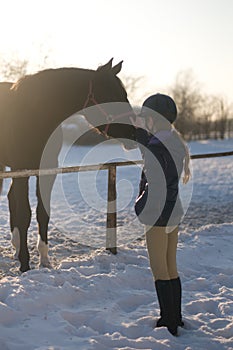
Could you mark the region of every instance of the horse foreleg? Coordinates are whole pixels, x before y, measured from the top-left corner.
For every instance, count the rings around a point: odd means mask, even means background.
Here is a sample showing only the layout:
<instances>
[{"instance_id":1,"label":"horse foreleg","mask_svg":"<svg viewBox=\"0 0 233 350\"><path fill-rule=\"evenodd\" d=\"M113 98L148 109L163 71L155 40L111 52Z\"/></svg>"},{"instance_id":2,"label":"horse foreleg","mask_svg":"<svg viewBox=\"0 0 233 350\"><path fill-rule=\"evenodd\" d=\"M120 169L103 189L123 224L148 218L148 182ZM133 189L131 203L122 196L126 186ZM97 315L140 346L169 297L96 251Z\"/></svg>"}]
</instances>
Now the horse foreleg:
<instances>
[{"instance_id":1,"label":"horse foreleg","mask_svg":"<svg viewBox=\"0 0 233 350\"><path fill-rule=\"evenodd\" d=\"M11 241L12 245L15 250L15 252L13 256L14 259L17 260L19 259L20 242L20 233L18 227L15 226L11 232Z\"/></svg>"},{"instance_id":2,"label":"horse foreleg","mask_svg":"<svg viewBox=\"0 0 233 350\"><path fill-rule=\"evenodd\" d=\"M36 210L39 231L38 242L38 249L40 256L40 266L47 267L51 267L48 255L48 227L50 216L50 207L51 193L52 189L56 176L45 176L37 179L37 192L36 190L38 200L37 211Z\"/></svg>"},{"instance_id":3,"label":"horse foreleg","mask_svg":"<svg viewBox=\"0 0 233 350\"><path fill-rule=\"evenodd\" d=\"M31 218L31 211L28 196L28 178L24 178L22 179L13 179L11 187L8 195L10 215L10 223L12 235L12 239L11 241L16 251L15 253L15 257L18 257L20 262L20 271L24 272L30 269L29 262L29 254L27 246L27 234L28 228L30 224Z\"/></svg>"},{"instance_id":4,"label":"horse foreleg","mask_svg":"<svg viewBox=\"0 0 233 350\"><path fill-rule=\"evenodd\" d=\"M10 190L8 193L8 198L10 215L10 219L11 237L11 243L15 250L14 259L18 259L19 252L20 248L20 237L19 230L16 223L16 202L15 202L13 186L11 186Z\"/></svg>"}]
</instances>

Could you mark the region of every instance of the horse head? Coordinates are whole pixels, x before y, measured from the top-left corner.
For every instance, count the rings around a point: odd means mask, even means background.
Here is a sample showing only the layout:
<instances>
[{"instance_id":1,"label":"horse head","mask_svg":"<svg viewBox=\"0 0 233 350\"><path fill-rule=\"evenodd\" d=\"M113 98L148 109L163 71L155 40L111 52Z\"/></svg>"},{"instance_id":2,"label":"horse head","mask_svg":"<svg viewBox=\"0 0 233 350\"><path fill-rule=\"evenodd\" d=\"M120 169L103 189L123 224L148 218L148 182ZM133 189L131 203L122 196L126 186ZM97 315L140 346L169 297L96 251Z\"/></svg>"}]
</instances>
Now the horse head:
<instances>
[{"instance_id":1,"label":"horse head","mask_svg":"<svg viewBox=\"0 0 233 350\"><path fill-rule=\"evenodd\" d=\"M121 70L123 61L112 67L112 59L107 63L99 67L94 71L93 78L89 83L89 93L84 107L93 106L93 107L87 109L87 113L85 113L86 118L95 126L99 129L99 131L111 138L115 138L119 139L127 149L135 148L136 144L131 141L135 141L135 128L133 122L135 118L135 114L131 106L127 97L127 93L123 84L117 75Z\"/></svg>"}]
</instances>

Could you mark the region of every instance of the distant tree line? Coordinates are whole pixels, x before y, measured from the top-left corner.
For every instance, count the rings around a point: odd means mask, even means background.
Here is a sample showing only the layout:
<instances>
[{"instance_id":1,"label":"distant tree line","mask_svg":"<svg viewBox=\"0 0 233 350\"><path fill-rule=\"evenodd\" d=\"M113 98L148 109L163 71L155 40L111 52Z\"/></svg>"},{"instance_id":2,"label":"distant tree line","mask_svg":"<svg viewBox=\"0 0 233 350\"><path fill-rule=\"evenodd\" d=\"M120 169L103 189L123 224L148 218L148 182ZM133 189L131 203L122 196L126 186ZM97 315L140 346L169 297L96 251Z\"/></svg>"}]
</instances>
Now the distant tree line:
<instances>
[{"instance_id":1,"label":"distant tree line","mask_svg":"<svg viewBox=\"0 0 233 350\"><path fill-rule=\"evenodd\" d=\"M202 92L199 83L197 83L193 77L192 72L186 71L178 74L175 82L170 90L171 94L176 102L178 109L178 117L175 125L185 139L190 140L207 139L211 138L218 139L222 139L233 136L233 109L224 97L207 95Z\"/></svg>"},{"instance_id":2,"label":"distant tree line","mask_svg":"<svg viewBox=\"0 0 233 350\"><path fill-rule=\"evenodd\" d=\"M233 105L228 103L227 99L221 96L215 96L204 94L192 71L189 70L178 73L175 82L171 87L167 89L168 93L173 97L177 105L178 111L178 117L175 126L186 140L193 140L208 139L212 138L217 139L223 139L227 137L233 137ZM16 58L8 62L0 59L0 73L1 81L15 81L27 73L28 63L26 60L21 60ZM131 101L136 97L137 98L144 89L142 89L143 77L136 77L126 76L122 78ZM44 60L44 63L47 59L47 55ZM91 134L87 139L87 140L91 138Z\"/></svg>"},{"instance_id":3,"label":"distant tree line","mask_svg":"<svg viewBox=\"0 0 233 350\"><path fill-rule=\"evenodd\" d=\"M178 116L175 125L176 127L186 140L193 140L208 139L212 138L217 139L223 139L227 137L233 137L233 105L230 105L224 97L220 96L213 96L204 94L199 83L196 81L192 71L189 70L178 73L175 82L171 87L167 89L167 93L173 97L176 103L178 110ZM142 82L142 78L125 77L124 82L130 97L135 96L139 89L142 90L138 84ZM144 97L148 96L151 93L146 93Z\"/></svg>"}]
</instances>

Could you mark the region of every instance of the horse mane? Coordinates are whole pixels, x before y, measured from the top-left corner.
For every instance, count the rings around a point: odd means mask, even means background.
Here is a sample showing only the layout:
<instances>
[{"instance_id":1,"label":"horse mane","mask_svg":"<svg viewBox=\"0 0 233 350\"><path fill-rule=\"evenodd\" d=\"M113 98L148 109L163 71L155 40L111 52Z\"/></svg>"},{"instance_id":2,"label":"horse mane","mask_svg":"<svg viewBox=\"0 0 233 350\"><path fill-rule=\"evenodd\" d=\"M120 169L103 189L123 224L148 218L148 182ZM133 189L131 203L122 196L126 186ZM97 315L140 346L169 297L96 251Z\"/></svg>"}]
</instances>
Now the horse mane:
<instances>
[{"instance_id":1,"label":"horse mane","mask_svg":"<svg viewBox=\"0 0 233 350\"><path fill-rule=\"evenodd\" d=\"M83 74L95 72L94 70L81 68L71 67L63 67L59 68L50 68L42 70L32 74L29 74L25 75L12 85L11 90L12 90L16 91L24 87L26 88L29 84L31 89L31 84L35 83L40 83L44 84L45 82L49 83L52 79L62 78L66 77L67 81L72 77L75 73L80 75L80 79L82 79Z\"/></svg>"}]
</instances>

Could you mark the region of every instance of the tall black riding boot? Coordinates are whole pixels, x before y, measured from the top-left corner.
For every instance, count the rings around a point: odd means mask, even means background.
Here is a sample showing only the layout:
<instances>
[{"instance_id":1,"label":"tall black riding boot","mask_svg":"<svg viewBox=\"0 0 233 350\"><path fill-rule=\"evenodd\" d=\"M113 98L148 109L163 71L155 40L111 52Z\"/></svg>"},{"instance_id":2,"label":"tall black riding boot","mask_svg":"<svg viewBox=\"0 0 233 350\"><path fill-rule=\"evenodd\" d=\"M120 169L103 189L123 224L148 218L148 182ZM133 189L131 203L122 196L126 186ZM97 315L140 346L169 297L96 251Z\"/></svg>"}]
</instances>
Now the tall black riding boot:
<instances>
[{"instance_id":1,"label":"tall black riding boot","mask_svg":"<svg viewBox=\"0 0 233 350\"><path fill-rule=\"evenodd\" d=\"M175 311L172 286L171 280L157 280L156 282L155 280L155 285L159 303L161 313L161 318L157 323L157 327L166 326L169 332L173 335L177 335L177 323L175 315Z\"/></svg>"},{"instance_id":2,"label":"tall black riding boot","mask_svg":"<svg viewBox=\"0 0 233 350\"><path fill-rule=\"evenodd\" d=\"M184 327L184 323L182 320L181 306L182 292L181 282L179 277L175 279L173 279L171 280L173 292L174 305L176 318L178 326Z\"/></svg>"}]
</instances>

